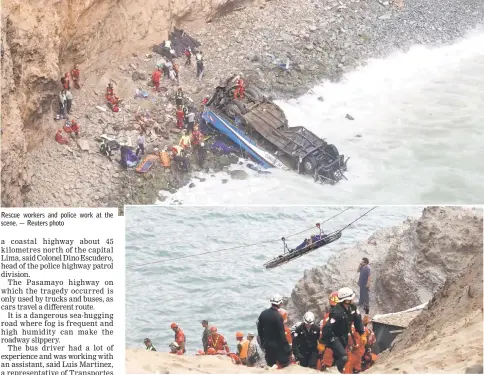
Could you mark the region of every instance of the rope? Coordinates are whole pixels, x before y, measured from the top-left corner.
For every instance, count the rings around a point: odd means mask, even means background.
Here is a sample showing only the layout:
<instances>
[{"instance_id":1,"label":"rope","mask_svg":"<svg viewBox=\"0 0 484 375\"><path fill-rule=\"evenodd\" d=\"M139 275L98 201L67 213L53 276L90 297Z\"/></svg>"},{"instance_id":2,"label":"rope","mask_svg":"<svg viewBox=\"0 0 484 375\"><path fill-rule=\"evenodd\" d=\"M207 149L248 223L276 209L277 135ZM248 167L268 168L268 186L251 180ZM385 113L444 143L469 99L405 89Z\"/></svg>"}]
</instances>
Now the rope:
<instances>
[{"instance_id":1,"label":"rope","mask_svg":"<svg viewBox=\"0 0 484 375\"><path fill-rule=\"evenodd\" d=\"M187 255L179 257L161 260L160 261L150 262L132 266L126 267L127 269L140 267L152 264L163 263L188 258L204 255L232 250L249 247L270 243L278 242L280 239L275 240L270 240L262 241L245 245L241 245L233 247L204 252L195 254ZM335 217L343 213L353 207L349 207L344 210L324 221L321 224L325 223ZM286 237L289 238L307 231L314 228L313 225L312 227Z\"/></svg>"},{"instance_id":2,"label":"rope","mask_svg":"<svg viewBox=\"0 0 484 375\"><path fill-rule=\"evenodd\" d=\"M323 224L327 222L345 212L353 207L351 206L329 218L326 220L318 224ZM314 226L311 227L304 230L288 236L284 238L286 238L287 239L293 237L293 236L301 234L312 229L314 229Z\"/></svg>"},{"instance_id":3,"label":"rope","mask_svg":"<svg viewBox=\"0 0 484 375\"><path fill-rule=\"evenodd\" d=\"M343 231L362 218L368 214L376 208L379 206L375 206L360 216L352 222L341 229L337 231L339 232L341 232Z\"/></svg>"}]
</instances>

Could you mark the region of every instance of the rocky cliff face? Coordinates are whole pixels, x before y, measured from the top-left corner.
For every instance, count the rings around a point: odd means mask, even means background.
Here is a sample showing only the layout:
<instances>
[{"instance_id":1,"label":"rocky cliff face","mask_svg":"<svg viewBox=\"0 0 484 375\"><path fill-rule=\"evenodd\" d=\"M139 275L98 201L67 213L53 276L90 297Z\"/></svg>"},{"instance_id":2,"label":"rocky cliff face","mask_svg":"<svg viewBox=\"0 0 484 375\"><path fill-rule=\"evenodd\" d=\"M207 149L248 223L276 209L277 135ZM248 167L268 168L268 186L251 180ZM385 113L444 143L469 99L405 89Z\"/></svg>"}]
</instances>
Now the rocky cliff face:
<instances>
[{"instance_id":1,"label":"rocky cliff face","mask_svg":"<svg viewBox=\"0 0 484 375\"><path fill-rule=\"evenodd\" d=\"M2 48L4 52L2 59L2 160L1 166L2 205L22 206L22 189L28 188L29 178L26 173L25 152L39 144L45 136L53 136L54 125L50 109L55 97L61 73L71 69L74 62L80 63L81 74L94 61L98 64L109 64L111 59L152 45L166 38L168 30L184 21L195 21L210 18L221 12L228 6L241 1L228 0L7 0L2 3Z\"/></svg>"},{"instance_id":2,"label":"rocky cliff face","mask_svg":"<svg viewBox=\"0 0 484 375\"><path fill-rule=\"evenodd\" d=\"M426 302L431 299L434 292L443 285L447 278L460 272L470 258L483 251L483 218L482 211L455 207L429 207L424 209L420 219L408 219L400 226L379 230L366 241L344 250L330 258L327 265L306 270L302 279L297 283L287 303L290 316L295 320L300 318L304 312L309 310L320 315L324 314L328 305L328 294L344 286L352 287L358 293L358 274L356 270L361 258L365 256L369 258L372 271L370 314L395 312L405 310Z\"/></svg>"}]
</instances>

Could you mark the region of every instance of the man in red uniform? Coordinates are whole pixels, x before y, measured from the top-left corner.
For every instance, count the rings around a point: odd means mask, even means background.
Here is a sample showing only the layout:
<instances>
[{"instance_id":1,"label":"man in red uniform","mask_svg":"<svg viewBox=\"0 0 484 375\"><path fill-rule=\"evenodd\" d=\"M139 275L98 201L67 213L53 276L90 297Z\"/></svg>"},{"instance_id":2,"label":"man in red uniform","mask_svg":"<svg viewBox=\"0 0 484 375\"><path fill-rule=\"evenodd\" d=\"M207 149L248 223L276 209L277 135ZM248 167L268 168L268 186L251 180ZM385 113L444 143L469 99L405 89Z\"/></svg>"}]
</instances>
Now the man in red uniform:
<instances>
[{"instance_id":1,"label":"man in red uniform","mask_svg":"<svg viewBox=\"0 0 484 375\"><path fill-rule=\"evenodd\" d=\"M59 129L56 134L55 137L55 141L59 143L60 144L68 144L68 140L62 136L62 129Z\"/></svg>"},{"instance_id":2,"label":"man in red uniform","mask_svg":"<svg viewBox=\"0 0 484 375\"><path fill-rule=\"evenodd\" d=\"M182 129L183 129L184 125L184 121L185 115L183 109L181 105L180 104L177 108L176 112L177 124L177 128Z\"/></svg>"},{"instance_id":3,"label":"man in red uniform","mask_svg":"<svg viewBox=\"0 0 484 375\"><path fill-rule=\"evenodd\" d=\"M184 333L180 327L175 323L172 323L171 325L171 329L174 331L175 335L175 341L180 347L179 351L180 349L184 355L185 351L186 353L185 342L186 344L186 339Z\"/></svg>"},{"instance_id":4,"label":"man in red uniform","mask_svg":"<svg viewBox=\"0 0 484 375\"><path fill-rule=\"evenodd\" d=\"M71 71L71 75L73 82L74 86L76 89L80 89L80 83L79 85L80 77L80 72L77 64L74 64L74 68Z\"/></svg>"},{"instance_id":5,"label":"man in red uniform","mask_svg":"<svg viewBox=\"0 0 484 375\"><path fill-rule=\"evenodd\" d=\"M228 345L223 335L218 334L217 329L214 325L210 328L211 334L208 338L208 347L210 348L214 348L217 352L223 350L227 353L231 352L230 351Z\"/></svg>"},{"instance_id":6,"label":"man in red uniform","mask_svg":"<svg viewBox=\"0 0 484 375\"><path fill-rule=\"evenodd\" d=\"M78 137L79 135L80 128L78 123L73 119L71 121L71 129L74 134Z\"/></svg>"},{"instance_id":7,"label":"man in red uniform","mask_svg":"<svg viewBox=\"0 0 484 375\"><path fill-rule=\"evenodd\" d=\"M333 366L333 353L331 349L325 347L320 349L320 357L323 357L318 362L318 366L323 372L327 368ZM330 307L336 306L339 301L338 298L338 291L330 293L329 299ZM321 339L324 325L326 324L329 319L329 311L324 316L321 325Z\"/></svg>"},{"instance_id":8,"label":"man in red uniform","mask_svg":"<svg viewBox=\"0 0 484 375\"><path fill-rule=\"evenodd\" d=\"M242 79L238 79L236 89L235 87L234 95L234 99L244 99L245 95L244 81Z\"/></svg>"},{"instance_id":9,"label":"man in red uniform","mask_svg":"<svg viewBox=\"0 0 484 375\"><path fill-rule=\"evenodd\" d=\"M65 75L64 79L64 83L63 85L65 90L70 90L70 82L69 73L66 72Z\"/></svg>"},{"instance_id":10,"label":"man in red uniform","mask_svg":"<svg viewBox=\"0 0 484 375\"><path fill-rule=\"evenodd\" d=\"M158 92L160 87L161 71L161 69L159 68L153 72L152 75L152 81L154 85L156 91Z\"/></svg>"}]
</instances>

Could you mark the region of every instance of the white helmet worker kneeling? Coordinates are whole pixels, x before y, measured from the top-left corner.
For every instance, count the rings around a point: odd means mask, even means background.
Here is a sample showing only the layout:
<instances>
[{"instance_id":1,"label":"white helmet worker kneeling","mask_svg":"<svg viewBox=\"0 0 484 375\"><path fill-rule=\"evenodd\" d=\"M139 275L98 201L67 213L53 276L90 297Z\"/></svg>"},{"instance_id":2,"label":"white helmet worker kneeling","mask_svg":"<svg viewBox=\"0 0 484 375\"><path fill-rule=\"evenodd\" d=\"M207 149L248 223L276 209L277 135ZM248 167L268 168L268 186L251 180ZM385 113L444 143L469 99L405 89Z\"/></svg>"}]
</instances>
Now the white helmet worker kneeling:
<instances>
[{"instance_id":1,"label":"white helmet worker kneeling","mask_svg":"<svg viewBox=\"0 0 484 375\"><path fill-rule=\"evenodd\" d=\"M348 344L348 337L351 333L351 325L354 324L355 329L359 334L364 334L364 327L360 313L353 301L355 294L351 288L345 287L338 290L338 295L339 303L332 307L329 314L329 320L323 328L322 341L319 346L319 350L324 350L324 345L332 349L336 365L340 373L343 373L344 368L348 359L346 348Z\"/></svg>"}]
</instances>

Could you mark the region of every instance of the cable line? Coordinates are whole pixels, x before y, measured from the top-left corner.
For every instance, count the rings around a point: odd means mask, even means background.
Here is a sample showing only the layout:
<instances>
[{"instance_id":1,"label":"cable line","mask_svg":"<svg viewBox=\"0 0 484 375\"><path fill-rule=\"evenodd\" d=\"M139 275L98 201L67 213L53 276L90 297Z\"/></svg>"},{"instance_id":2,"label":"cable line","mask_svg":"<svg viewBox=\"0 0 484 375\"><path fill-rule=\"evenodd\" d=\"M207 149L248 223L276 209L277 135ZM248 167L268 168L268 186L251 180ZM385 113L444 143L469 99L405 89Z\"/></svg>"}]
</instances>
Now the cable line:
<instances>
[{"instance_id":1,"label":"cable line","mask_svg":"<svg viewBox=\"0 0 484 375\"><path fill-rule=\"evenodd\" d=\"M175 258L165 259L157 261L145 263L137 265L126 267L127 269L140 267L148 265L153 264L168 262L188 258L200 256L210 254L221 252L234 250L249 247L265 244L272 243L281 241L279 239L267 240L249 244L236 246L228 248L221 249L194 254L177 257ZM319 224L323 224L352 208L353 207L349 207L344 210L336 214L322 222ZM294 236L305 232L309 230L314 229L314 226L286 237L289 238Z\"/></svg>"}]
</instances>

